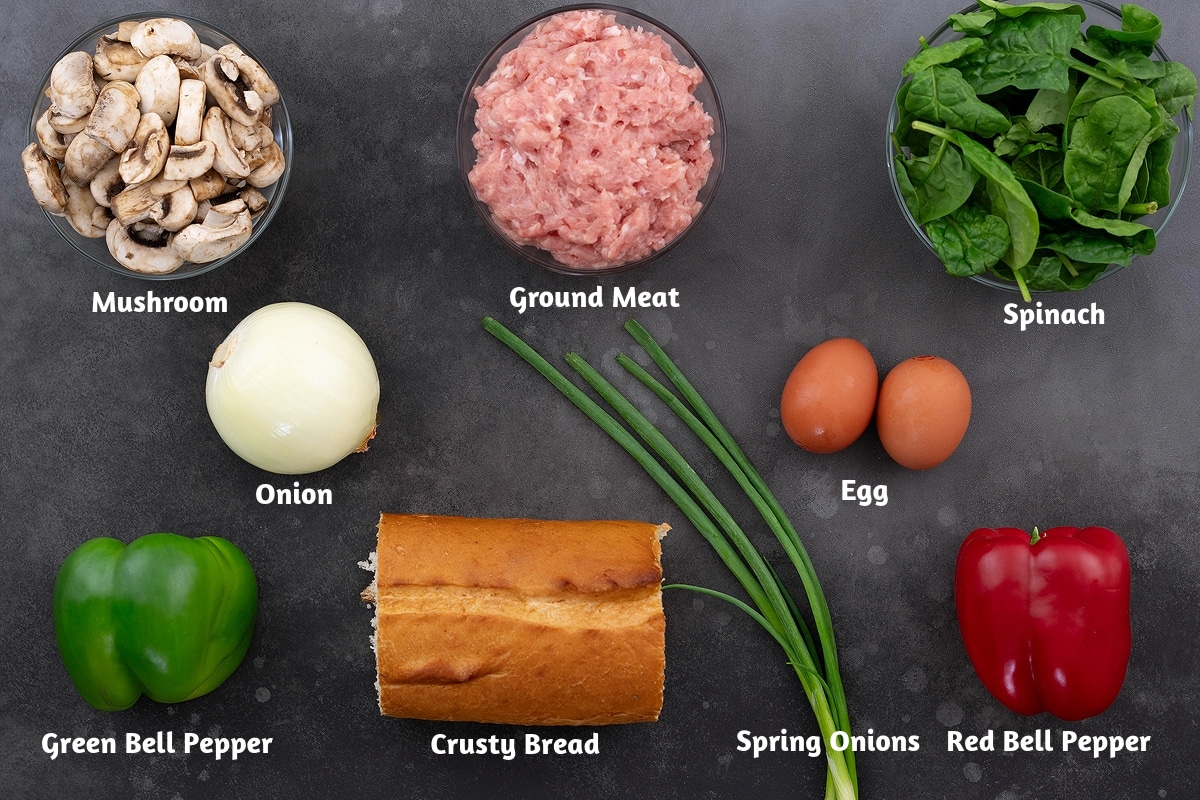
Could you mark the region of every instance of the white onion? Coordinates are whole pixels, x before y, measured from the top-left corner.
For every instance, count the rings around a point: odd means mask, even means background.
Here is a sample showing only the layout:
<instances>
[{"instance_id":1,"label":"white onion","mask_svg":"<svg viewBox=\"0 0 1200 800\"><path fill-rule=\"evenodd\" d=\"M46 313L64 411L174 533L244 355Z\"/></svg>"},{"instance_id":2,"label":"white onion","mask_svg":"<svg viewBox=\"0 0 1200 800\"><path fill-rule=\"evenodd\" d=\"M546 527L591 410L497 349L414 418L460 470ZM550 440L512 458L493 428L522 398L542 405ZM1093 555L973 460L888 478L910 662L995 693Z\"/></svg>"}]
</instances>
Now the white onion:
<instances>
[{"instance_id":1,"label":"white onion","mask_svg":"<svg viewBox=\"0 0 1200 800\"><path fill-rule=\"evenodd\" d=\"M289 302L265 306L242 320L215 351L207 373L206 396L209 414L220 436L235 453L259 468L281 474L303 474L325 469L355 451L363 450L374 432L379 396L378 376L371 354L358 334L335 314L307 303Z\"/></svg>"}]
</instances>

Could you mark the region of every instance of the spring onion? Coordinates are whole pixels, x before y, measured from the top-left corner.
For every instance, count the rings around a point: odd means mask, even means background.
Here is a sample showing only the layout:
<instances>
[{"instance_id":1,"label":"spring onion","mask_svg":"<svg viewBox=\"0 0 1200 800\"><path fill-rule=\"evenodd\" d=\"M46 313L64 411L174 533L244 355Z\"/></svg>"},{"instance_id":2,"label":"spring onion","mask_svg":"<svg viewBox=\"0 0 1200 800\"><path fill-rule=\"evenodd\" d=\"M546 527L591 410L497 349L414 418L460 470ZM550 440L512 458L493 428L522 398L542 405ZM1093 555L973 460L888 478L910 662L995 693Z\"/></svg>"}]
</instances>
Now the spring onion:
<instances>
[{"instance_id":1,"label":"spring onion","mask_svg":"<svg viewBox=\"0 0 1200 800\"><path fill-rule=\"evenodd\" d=\"M739 525L671 443L610 383L578 354L567 354L566 361L628 425L628 429L512 332L490 317L482 321L486 330L523 358L633 456L707 540L749 596L752 604L713 590L676 584L668 588L687 588L726 600L746 612L781 645L809 700L826 745L827 769L825 800L857 800L858 792L853 751L835 751L829 744L836 731L850 732L848 708L840 675L829 608L811 562L795 530L763 480L714 413L649 333L633 319L625 327L680 394L676 394L625 355L618 356L618 363L666 403L726 467L778 539L803 584L814 623L811 631L773 567L760 555Z\"/></svg>"}]
</instances>

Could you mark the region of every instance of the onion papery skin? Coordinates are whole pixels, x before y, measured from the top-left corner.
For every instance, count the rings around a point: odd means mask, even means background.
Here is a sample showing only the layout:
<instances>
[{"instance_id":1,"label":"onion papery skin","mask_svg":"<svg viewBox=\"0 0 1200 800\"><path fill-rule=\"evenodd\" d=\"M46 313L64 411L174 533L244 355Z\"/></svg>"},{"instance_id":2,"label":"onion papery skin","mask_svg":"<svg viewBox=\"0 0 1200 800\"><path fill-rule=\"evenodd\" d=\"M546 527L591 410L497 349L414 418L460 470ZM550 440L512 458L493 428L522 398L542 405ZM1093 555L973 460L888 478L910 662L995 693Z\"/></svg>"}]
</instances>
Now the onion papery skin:
<instances>
[{"instance_id":1,"label":"onion papery skin","mask_svg":"<svg viewBox=\"0 0 1200 800\"><path fill-rule=\"evenodd\" d=\"M326 469L364 446L375 429L379 397L378 373L370 353L360 336L337 315L308 303L289 302L267 305L243 319L215 351L207 376L206 399L210 418L224 442L239 456L263 470L280 474L304 474Z\"/></svg>"}]
</instances>

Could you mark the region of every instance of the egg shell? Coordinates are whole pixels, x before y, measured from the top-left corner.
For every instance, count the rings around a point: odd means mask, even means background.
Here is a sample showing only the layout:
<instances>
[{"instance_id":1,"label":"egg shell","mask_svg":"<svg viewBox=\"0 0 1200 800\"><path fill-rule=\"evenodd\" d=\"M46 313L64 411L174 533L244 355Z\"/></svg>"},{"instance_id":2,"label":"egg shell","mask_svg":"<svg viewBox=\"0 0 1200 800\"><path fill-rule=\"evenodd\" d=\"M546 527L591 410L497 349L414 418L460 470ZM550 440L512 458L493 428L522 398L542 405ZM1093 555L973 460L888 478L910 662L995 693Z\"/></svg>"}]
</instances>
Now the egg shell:
<instances>
[{"instance_id":1,"label":"egg shell","mask_svg":"<svg viewBox=\"0 0 1200 800\"><path fill-rule=\"evenodd\" d=\"M865 431L873 415L879 384L878 370L870 353L861 343L849 338L839 338L826 341L812 348L796 365L785 384L781 399L781 420L790 438L800 447L813 453L832 453L848 447Z\"/></svg>"},{"instance_id":2,"label":"egg shell","mask_svg":"<svg viewBox=\"0 0 1200 800\"><path fill-rule=\"evenodd\" d=\"M971 394L969 386L961 371L950 362L935 356L924 355L911 358L899 364L888 373L879 392L876 420L877 431L885 450L899 464L912 470L926 470L941 464L956 450L968 427L971 411Z\"/></svg>"}]
</instances>

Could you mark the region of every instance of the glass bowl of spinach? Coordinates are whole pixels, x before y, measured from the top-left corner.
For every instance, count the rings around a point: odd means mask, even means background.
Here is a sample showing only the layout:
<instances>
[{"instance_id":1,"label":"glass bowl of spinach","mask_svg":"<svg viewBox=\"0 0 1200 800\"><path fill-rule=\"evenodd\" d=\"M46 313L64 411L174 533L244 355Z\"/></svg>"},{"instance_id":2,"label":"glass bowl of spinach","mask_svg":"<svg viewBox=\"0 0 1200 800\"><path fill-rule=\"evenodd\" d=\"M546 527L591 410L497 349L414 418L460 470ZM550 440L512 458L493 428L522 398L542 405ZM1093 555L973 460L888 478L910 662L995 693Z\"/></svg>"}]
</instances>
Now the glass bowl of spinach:
<instances>
[{"instance_id":1,"label":"glass bowl of spinach","mask_svg":"<svg viewBox=\"0 0 1200 800\"><path fill-rule=\"evenodd\" d=\"M1005 4L996 0L978 0L920 41L920 50L905 64L887 123L887 164L896 198L912 229L941 260L948 273L1020 293L1079 290L1152 252L1182 195L1190 165L1196 77L1188 67L1170 60L1158 43L1163 27L1155 14L1131 3L1117 9L1103 2Z\"/></svg>"}]
</instances>

